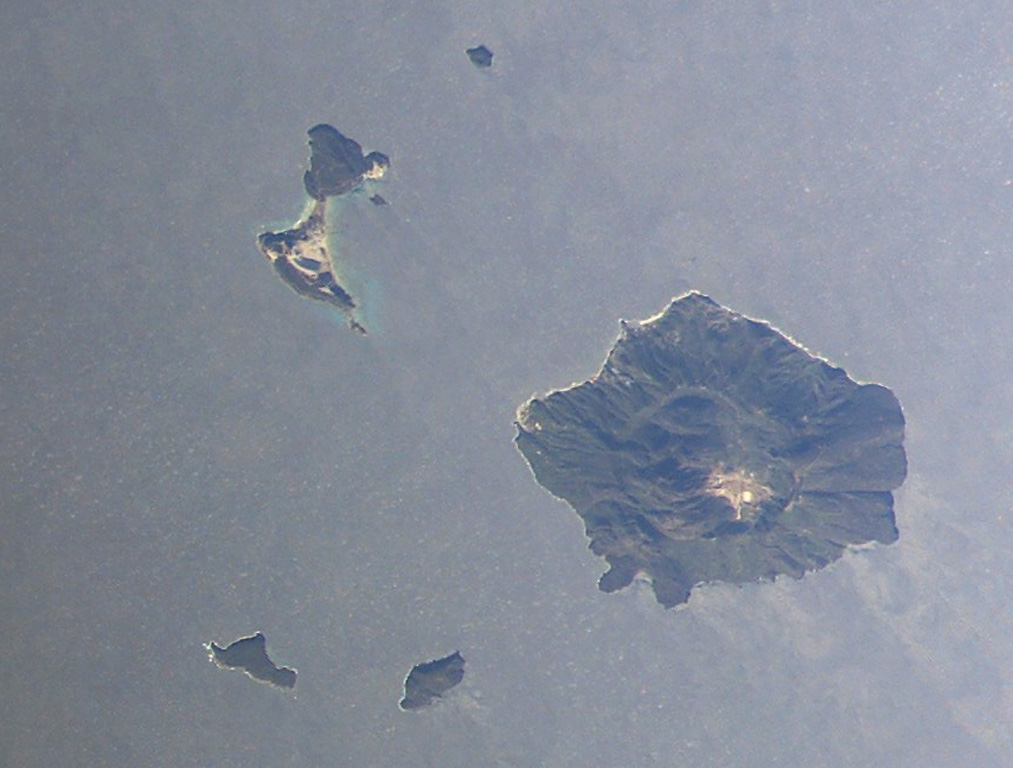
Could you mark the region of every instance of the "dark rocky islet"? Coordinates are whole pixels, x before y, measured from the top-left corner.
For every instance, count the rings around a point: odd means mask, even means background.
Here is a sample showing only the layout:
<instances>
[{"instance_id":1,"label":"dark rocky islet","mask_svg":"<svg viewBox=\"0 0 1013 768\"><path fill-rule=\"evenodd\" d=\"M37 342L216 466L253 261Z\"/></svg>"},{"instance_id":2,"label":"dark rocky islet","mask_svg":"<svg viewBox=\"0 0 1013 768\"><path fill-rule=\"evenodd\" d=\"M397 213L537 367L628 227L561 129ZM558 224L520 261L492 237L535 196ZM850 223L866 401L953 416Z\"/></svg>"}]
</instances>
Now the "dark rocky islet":
<instances>
[{"instance_id":1,"label":"dark rocky islet","mask_svg":"<svg viewBox=\"0 0 1013 768\"><path fill-rule=\"evenodd\" d=\"M479 68L491 68L493 61L493 52L483 44L475 47L467 49L465 51L472 63Z\"/></svg>"},{"instance_id":2,"label":"dark rocky islet","mask_svg":"<svg viewBox=\"0 0 1013 768\"><path fill-rule=\"evenodd\" d=\"M459 651L455 652L445 657L415 665L406 678L404 685L404 693L399 705L402 710L415 710L431 706L452 688L460 683L464 676L465 659L461 655Z\"/></svg>"},{"instance_id":3,"label":"dark rocky islet","mask_svg":"<svg viewBox=\"0 0 1013 768\"><path fill-rule=\"evenodd\" d=\"M209 653L209 657L219 668L243 670L250 678L281 688L292 689L296 685L297 671L286 667L277 667L268 656L266 649L266 638L262 633L258 632L251 636L241 638L223 648L212 641L205 646Z\"/></svg>"}]
</instances>

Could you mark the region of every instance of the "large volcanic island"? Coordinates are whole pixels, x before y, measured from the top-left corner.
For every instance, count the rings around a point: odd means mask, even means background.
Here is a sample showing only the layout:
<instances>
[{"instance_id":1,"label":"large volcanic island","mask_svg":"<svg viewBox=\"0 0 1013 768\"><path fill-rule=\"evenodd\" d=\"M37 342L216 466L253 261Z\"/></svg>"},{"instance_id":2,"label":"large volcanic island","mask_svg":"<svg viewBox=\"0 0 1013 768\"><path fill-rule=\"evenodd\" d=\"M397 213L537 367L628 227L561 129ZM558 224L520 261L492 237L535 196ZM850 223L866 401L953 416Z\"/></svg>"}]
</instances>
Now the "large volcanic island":
<instances>
[{"instance_id":1,"label":"large volcanic island","mask_svg":"<svg viewBox=\"0 0 1013 768\"><path fill-rule=\"evenodd\" d=\"M599 580L599 589L610 593L629 585L639 573L648 576L658 601L667 607L686 602L693 587L704 582L748 583L787 574L797 578L837 560L848 546L897 540L892 493L905 480L904 417L894 393L879 384L857 384L842 370L814 356L766 324L732 312L697 292L675 299L662 313L642 323L623 323L622 332L598 374L586 382L530 400L518 410L516 443L541 485L574 508L584 522L592 551L608 560L610 568Z\"/></svg>"}]
</instances>

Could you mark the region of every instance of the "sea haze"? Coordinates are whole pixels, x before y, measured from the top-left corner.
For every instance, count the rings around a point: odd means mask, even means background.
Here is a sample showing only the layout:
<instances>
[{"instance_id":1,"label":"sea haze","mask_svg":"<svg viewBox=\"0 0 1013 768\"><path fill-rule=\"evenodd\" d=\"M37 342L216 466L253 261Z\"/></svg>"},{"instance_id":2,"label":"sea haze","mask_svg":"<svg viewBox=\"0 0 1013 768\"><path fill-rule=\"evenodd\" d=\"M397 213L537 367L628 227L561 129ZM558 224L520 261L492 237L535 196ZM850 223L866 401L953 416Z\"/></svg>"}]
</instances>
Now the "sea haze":
<instances>
[{"instance_id":1,"label":"sea haze","mask_svg":"<svg viewBox=\"0 0 1013 768\"><path fill-rule=\"evenodd\" d=\"M545 4L527 3L132 3L6 5L0 11L0 233L0 366L0 613L5 631L0 668L0 764L28 768L72 766L439 766L712 765L1005 766L1012 751L1010 529L1004 485L1013 460L1011 167L1009 45L1013 24L996 0L911 7L867 1L826 7L758 1ZM607 564L589 551L581 519L538 485L513 443L517 404L594 375L626 320L645 319L691 288L747 316L765 319L858 380L888 385L904 408L909 473L894 502L899 541L854 552L800 581L698 587L683 608L663 610L642 577L612 595L595 588ZM294 294L257 249L257 234L290 226L305 209L306 130L326 122L392 162L377 190L390 205L343 197L331 222L341 261L366 309L367 336L350 333L340 312ZM210 664L205 646L260 633L274 662L299 671L295 689L275 688ZM430 708L399 710L409 670L458 650L468 663L465 677ZM482 43L496 53L491 68L476 68L464 51Z\"/></svg>"}]
</instances>

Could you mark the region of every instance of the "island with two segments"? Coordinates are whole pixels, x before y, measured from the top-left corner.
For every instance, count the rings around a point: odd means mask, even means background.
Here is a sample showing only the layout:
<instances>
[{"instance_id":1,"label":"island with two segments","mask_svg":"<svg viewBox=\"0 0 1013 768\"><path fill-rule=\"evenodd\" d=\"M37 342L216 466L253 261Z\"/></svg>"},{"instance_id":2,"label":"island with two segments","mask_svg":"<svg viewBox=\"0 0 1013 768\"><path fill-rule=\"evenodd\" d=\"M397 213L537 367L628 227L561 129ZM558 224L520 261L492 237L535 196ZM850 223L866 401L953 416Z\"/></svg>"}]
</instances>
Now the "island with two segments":
<instances>
[{"instance_id":1,"label":"island with two segments","mask_svg":"<svg viewBox=\"0 0 1013 768\"><path fill-rule=\"evenodd\" d=\"M335 306L346 316L350 327L357 332L365 334L366 330L356 315L357 301L339 281L336 257L328 243L327 199L349 194L360 188L365 182L383 178L390 164L389 157L379 152L363 153L360 144L329 125L321 124L309 129L310 167L304 174L304 188L313 201L308 213L288 229L280 232L267 231L257 236L258 247L283 281L299 295ZM378 204L386 203L380 195L373 194L374 202Z\"/></svg>"}]
</instances>

